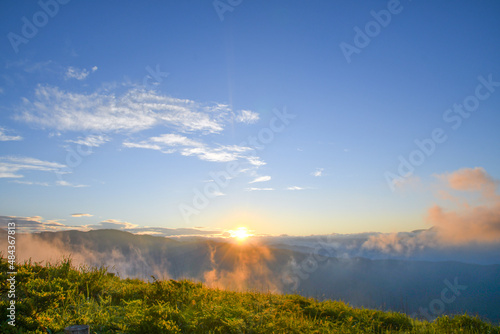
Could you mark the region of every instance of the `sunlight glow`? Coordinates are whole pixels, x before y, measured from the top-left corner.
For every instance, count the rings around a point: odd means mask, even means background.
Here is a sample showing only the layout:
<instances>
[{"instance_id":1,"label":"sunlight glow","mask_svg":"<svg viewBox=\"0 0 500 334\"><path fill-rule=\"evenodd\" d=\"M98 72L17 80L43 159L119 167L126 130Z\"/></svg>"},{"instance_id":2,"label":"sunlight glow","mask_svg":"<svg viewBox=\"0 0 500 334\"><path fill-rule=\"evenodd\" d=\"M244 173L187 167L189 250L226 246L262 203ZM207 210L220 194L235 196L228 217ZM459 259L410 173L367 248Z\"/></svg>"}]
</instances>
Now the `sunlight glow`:
<instances>
[{"instance_id":1,"label":"sunlight glow","mask_svg":"<svg viewBox=\"0 0 500 334\"><path fill-rule=\"evenodd\" d=\"M251 235L246 227L239 227L238 229L231 231L229 231L231 236L239 241L243 241L249 237L253 235L252 234Z\"/></svg>"}]
</instances>

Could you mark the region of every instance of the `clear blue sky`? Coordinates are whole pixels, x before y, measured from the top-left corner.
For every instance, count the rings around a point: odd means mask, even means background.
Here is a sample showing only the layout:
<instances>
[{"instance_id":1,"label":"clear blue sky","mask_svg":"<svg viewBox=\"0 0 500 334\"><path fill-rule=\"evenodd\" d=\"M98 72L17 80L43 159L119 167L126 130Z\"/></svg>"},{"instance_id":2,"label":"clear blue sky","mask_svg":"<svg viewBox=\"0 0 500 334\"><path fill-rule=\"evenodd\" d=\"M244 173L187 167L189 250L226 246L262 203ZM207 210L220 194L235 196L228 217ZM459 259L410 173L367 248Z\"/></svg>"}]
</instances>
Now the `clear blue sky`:
<instances>
[{"instance_id":1,"label":"clear blue sky","mask_svg":"<svg viewBox=\"0 0 500 334\"><path fill-rule=\"evenodd\" d=\"M48 15L37 1L1 1L0 6L1 38L0 47L0 214L10 216L27 217L40 216L46 227L60 227L112 223L175 228L200 227L224 230L244 226L261 234L307 234L405 231L429 227L424 218L429 207L440 200L433 191L435 176L465 168L481 167L493 178L500 179L500 87L494 85L500 80L500 2L446 1L435 3L419 1L383 1L356 3L349 1L242 1L234 7L221 0L217 10L211 1L69 1L63 4L45 0ZM445 139L407 175L398 175L399 156L408 159L417 148L415 141L431 137L434 130L440 128ZM226 171L232 161L238 172L224 185L216 187L210 172ZM467 100L473 110L467 118L448 109ZM387 172L402 178L397 183L387 182ZM208 202L194 206L198 191ZM276 113L293 115L294 119L276 119ZM370 11L378 12L384 26L376 22ZM369 30L367 37L358 35L356 27ZM260 136L257 150L249 138ZM356 52L345 55L346 45ZM76 212L89 215L74 218Z\"/></svg>"}]
</instances>

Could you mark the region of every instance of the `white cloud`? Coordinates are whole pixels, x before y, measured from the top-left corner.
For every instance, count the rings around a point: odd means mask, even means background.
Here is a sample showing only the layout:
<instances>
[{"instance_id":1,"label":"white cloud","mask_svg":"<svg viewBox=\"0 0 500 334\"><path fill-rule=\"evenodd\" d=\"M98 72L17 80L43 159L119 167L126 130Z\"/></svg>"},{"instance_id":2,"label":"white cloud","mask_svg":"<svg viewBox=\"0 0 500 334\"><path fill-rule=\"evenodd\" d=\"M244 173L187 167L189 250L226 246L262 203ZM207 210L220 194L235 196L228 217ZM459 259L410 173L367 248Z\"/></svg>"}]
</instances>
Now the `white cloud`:
<instances>
[{"instance_id":1,"label":"white cloud","mask_svg":"<svg viewBox=\"0 0 500 334\"><path fill-rule=\"evenodd\" d=\"M30 170L50 172L57 172L66 167L65 165L53 162L49 162L27 157L6 156L4 157L0 157L0 178L20 178L25 177L21 174L17 173L24 170Z\"/></svg>"},{"instance_id":2,"label":"white cloud","mask_svg":"<svg viewBox=\"0 0 500 334\"><path fill-rule=\"evenodd\" d=\"M289 186L291 187L287 187L286 190L304 190L305 188L297 186Z\"/></svg>"},{"instance_id":3,"label":"white cloud","mask_svg":"<svg viewBox=\"0 0 500 334\"><path fill-rule=\"evenodd\" d=\"M275 189L273 188L256 188L252 187L250 188L245 188L245 191L272 191Z\"/></svg>"},{"instance_id":4,"label":"white cloud","mask_svg":"<svg viewBox=\"0 0 500 334\"><path fill-rule=\"evenodd\" d=\"M256 178L252 181L248 183L264 182L271 180L271 176L261 176Z\"/></svg>"},{"instance_id":5,"label":"white cloud","mask_svg":"<svg viewBox=\"0 0 500 334\"><path fill-rule=\"evenodd\" d=\"M249 156L248 159L249 163L257 167L259 167L267 164L265 163L267 162L262 161L259 157L253 156Z\"/></svg>"},{"instance_id":6,"label":"white cloud","mask_svg":"<svg viewBox=\"0 0 500 334\"><path fill-rule=\"evenodd\" d=\"M94 216L92 214L84 213L75 213L70 216L75 217L90 217Z\"/></svg>"},{"instance_id":7,"label":"white cloud","mask_svg":"<svg viewBox=\"0 0 500 334\"><path fill-rule=\"evenodd\" d=\"M14 180L9 182L15 183L29 185L50 186L49 185L49 183L45 182L26 181L25 181L18 180Z\"/></svg>"},{"instance_id":8,"label":"white cloud","mask_svg":"<svg viewBox=\"0 0 500 334\"><path fill-rule=\"evenodd\" d=\"M69 66L65 74L67 80L68 79L73 78L78 80L82 80L86 79L88 75L92 72L94 72L99 68L96 66L92 67L90 72L86 69L81 69L74 67Z\"/></svg>"},{"instance_id":9,"label":"white cloud","mask_svg":"<svg viewBox=\"0 0 500 334\"><path fill-rule=\"evenodd\" d=\"M88 187L88 185L77 184L73 184L69 182L62 180L60 180L56 182L56 185L61 186L72 187L79 188L84 187Z\"/></svg>"},{"instance_id":10,"label":"white cloud","mask_svg":"<svg viewBox=\"0 0 500 334\"><path fill-rule=\"evenodd\" d=\"M259 114L255 112L248 110L239 110L235 115L235 120L238 122L242 123L251 124L256 123L259 119Z\"/></svg>"},{"instance_id":11,"label":"white cloud","mask_svg":"<svg viewBox=\"0 0 500 334\"><path fill-rule=\"evenodd\" d=\"M324 175L323 174L324 168L318 168L313 172L310 174L316 177L320 177Z\"/></svg>"},{"instance_id":12,"label":"white cloud","mask_svg":"<svg viewBox=\"0 0 500 334\"><path fill-rule=\"evenodd\" d=\"M153 137L149 139L152 142L163 144L169 146L189 146L200 147L204 145L200 142L187 138L187 137L175 134L163 134L157 137Z\"/></svg>"},{"instance_id":13,"label":"white cloud","mask_svg":"<svg viewBox=\"0 0 500 334\"><path fill-rule=\"evenodd\" d=\"M18 141L24 139L20 136L14 136L8 135L4 132L6 132L6 129L2 127L0 127L0 141Z\"/></svg>"},{"instance_id":14,"label":"white cloud","mask_svg":"<svg viewBox=\"0 0 500 334\"><path fill-rule=\"evenodd\" d=\"M107 142L110 141L110 138L104 135L90 135L84 138L80 137L76 140L67 140L67 142L71 142L79 145L83 145L91 147L98 147Z\"/></svg>"},{"instance_id":15,"label":"white cloud","mask_svg":"<svg viewBox=\"0 0 500 334\"><path fill-rule=\"evenodd\" d=\"M217 145L212 147L202 141L190 139L184 136L176 134L162 134L162 135L135 143L128 141L123 143L124 146L130 148L141 148L157 150L168 154L176 152L184 156L194 156L201 160L215 162L224 162L235 161L239 159L245 160L255 166L266 164L256 157L249 154L254 151L250 147L235 145Z\"/></svg>"},{"instance_id":16,"label":"white cloud","mask_svg":"<svg viewBox=\"0 0 500 334\"><path fill-rule=\"evenodd\" d=\"M203 134L220 133L228 121L229 107L221 104L203 104L191 100L174 98L159 94L155 92L132 88L121 94L116 94L109 92L97 92L86 94L65 92L57 87L39 85L35 91L35 97L31 100L24 98L16 115L17 119L46 128L64 131L135 132L151 128L158 125L168 126L180 132L199 132Z\"/></svg>"},{"instance_id":17,"label":"white cloud","mask_svg":"<svg viewBox=\"0 0 500 334\"><path fill-rule=\"evenodd\" d=\"M181 154L185 156L195 156L202 160L216 162L227 162L236 160L240 156L233 152L225 150L224 147L217 148L199 147L194 148L186 148L181 151Z\"/></svg>"}]
</instances>

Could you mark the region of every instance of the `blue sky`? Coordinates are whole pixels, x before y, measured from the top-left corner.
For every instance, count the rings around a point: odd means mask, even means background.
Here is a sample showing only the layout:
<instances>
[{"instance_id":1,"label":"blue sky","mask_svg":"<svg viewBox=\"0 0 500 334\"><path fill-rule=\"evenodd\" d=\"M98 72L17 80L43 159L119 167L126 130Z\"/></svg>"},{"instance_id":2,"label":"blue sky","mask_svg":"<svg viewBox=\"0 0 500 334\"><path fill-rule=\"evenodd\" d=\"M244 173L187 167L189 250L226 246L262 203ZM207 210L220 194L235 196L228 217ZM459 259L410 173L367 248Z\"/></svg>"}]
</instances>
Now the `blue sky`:
<instances>
[{"instance_id":1,"label":"blue sky","mask_svg":"<svg viewBox=\"0 0 500 334\"><path fill-rule=\"evenodd\" d=\"M243 225L258 234L310 234L407 231L430 227L428 215L434 204L451 211L457 202L443 195L443 176L467 200L486 182L464 188L450 181L455 174L479 180L500 180L499 114L500 100L500 27L498 2L446 1L439 4L414 1L380 1L355 4L349 1L242 1L196 2L152 1L42 1L3 1L0 5L1 28L0 123L0 211L4 216L29 217L40 223L36 230L86 226L189 228L223 231ZM412 173L399 173L401 157L412 166ZM217 183L212 176L226 173L232 168L231 179ZM454 104L466 104L471 111L454 112ZM427 155L414 141L430 142ZM473 205L497 207L483 198ZM345 45L357 52L346 54Z\"/></svg>"}]
</instances>

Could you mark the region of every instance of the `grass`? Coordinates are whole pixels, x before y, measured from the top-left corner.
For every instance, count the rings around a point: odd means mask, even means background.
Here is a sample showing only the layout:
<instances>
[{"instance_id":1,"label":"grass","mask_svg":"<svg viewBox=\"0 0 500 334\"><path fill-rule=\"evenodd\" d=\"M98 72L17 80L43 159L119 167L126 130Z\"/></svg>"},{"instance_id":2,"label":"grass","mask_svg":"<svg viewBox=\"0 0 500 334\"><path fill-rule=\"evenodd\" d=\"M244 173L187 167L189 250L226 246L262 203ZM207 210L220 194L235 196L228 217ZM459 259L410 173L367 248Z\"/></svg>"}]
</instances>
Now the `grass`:
<instances>
[{"instance_id":1,"label":"grass","mask_svg":"<svg viewBox=\"0 0 500 334\"><path fill-rule=\"evenodd\" d=\"M401 313L354 308L340 301L319 301L301 296L251 292L235 292L208 288L199 283L188 281L154 280L150 283L135 279L122 279L102 268L89 267L73 268L70 259L65 259L54 265L27 262L17 267L16 284L16 327L7 324L8 290L7 280L8 264L6 258L0 257L0 312L1 316L0 333L63 333L65 327L75 324L91 325L91 333L306 333L500 333L500 328L468 315L442 316L431 322L414 320Z\"/></svg>"}]
</instances>

